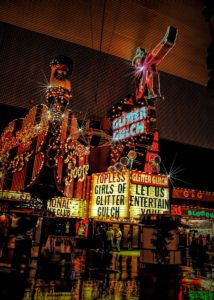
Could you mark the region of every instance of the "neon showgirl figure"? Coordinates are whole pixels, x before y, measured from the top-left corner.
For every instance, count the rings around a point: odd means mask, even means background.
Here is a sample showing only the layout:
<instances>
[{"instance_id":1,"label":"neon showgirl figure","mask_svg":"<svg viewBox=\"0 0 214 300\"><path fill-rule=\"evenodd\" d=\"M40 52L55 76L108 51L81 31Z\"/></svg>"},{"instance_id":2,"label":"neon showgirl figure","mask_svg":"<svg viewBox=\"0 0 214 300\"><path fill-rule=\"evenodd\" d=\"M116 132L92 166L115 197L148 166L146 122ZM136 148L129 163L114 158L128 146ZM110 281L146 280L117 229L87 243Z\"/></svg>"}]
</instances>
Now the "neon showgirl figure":
<instances>
[{"instance_id":1,"label":"neon showgirl figure","mask_svg":"<svg viewBox=\"0 0 214 300\"><path fill-rule=\"evenodd\" d=\"M162 60L168 53L173 47L175 43L177 34L177 29L171 26L169 26L165 35L162 41L158 43L158 45L151 51L148 54L145 49L141 48L137 48L133 59L132 60L132 65L135 69L136 87L136 102L144 96L146 96L150 99L161 99L160 86L160 80L158 71L157 67Z\"/></svg>"}]
</instances>

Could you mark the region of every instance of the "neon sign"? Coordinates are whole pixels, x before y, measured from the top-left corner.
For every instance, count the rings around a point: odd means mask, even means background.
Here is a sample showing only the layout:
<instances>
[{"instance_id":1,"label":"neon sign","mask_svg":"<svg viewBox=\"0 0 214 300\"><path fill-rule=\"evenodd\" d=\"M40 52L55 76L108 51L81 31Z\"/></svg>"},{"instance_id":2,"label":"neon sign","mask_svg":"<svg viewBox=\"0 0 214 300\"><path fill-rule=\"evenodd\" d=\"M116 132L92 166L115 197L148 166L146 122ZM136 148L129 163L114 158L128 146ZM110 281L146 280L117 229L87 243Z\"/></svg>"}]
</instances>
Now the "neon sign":
<instances>
[{"instance_id":1,"label":"neon sign","mask_svg":"<svg viewBox=\"0 0 214 300\"><path fill-rule=\"evenodd\" d=\"M118 118L114 119L112 124L113 130L113 141L115 142L127 139L134 136L140 135L146 132L147 130L147 125L146 121L147 115L147 109L144 105L144 107L139 108L132 111L128 113L124 113Z\"/></svg>"},{"instance_id":2,"label":"neon sign","mask_svg":"<svg viewBox=\"0 0 214 300\"><path fill-rule=\"evenodd\" d=\"M188 210L187 212L188 216L195 217L205 217L210 219L214 219L214 212L210 212L205 210L198 211L194 210Z\"/></svg>"}]
</instances>

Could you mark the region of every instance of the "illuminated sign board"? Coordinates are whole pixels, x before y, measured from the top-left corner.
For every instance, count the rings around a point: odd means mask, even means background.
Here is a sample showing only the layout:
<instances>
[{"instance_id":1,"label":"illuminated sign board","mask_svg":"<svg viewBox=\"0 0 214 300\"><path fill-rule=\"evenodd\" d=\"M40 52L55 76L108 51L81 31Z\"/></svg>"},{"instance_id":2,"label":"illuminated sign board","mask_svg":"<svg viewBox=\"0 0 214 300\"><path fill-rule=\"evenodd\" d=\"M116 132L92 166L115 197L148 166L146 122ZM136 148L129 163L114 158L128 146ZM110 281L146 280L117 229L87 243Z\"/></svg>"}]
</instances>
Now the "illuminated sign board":
<instances>
[{"instance_id":1,"label":"illuminated sign board","mask_svg":"<svg viewBox=\"0 0 214 300\"><path fill-rule=\"evenodd\" d=\"M214 193L203 191L197 190L173 188L172 197L172 198L177 199L181 199L196 200L200 200L214 202Z\"/></svg>"},{"instance_id":2,"label":"illuminated sign board","mask_svg":"<svg viewBox=\"0 0 214 300\"><path fill-rule=\"evenodd\" d=\"M131 183L146 185L151 186L155 186L168 187L169 185L169 179L167 176L163 175L150 174L138 171L132 171L131 174Z\"/></svg>"},{"instance_id":3,"label":"illuminated sign board","mask_svg":"<svg viewBox=\"0 0 214 300\"><path fill-rule=\"evenodd\" d=\"M23 192L7 191L0 191L0 199L6 200L19 201L17 200L30 201L31 199L31 194L29 193Z\"/></svg>"},{"instance_id":4,"label":"illuminated sign board","mask_svg":"<svg viewBox=\"0 0 214 300\"><path fill-rule=\"evenodd\" d=\"M165 212L169 212L170 208L169 193L169 188L162 187L158 186L151 186L136 184L130 184L130 218L139 218L144 214L162 214Z\"/></svg>"},{"instance_id":5,"label":"illuminated sign board","mask_svg":"<svg viewBox=\"0 0 214 300\"><path fill-rule=\"evenodd\" d=\"M214 219L214 210L212 209L200 208L202 209L193 209L185 207L178 205L171 205L171 214L174 215L181 215L185 217L187 216L190 217L204 219Z\"/></svg>"},{"instance_id":6,"label":"illuminated sign board","mask_svg":"<svg viewBox=\"0 0 214 300\"><path fill-rule=\"evenodd\" d=\"M92 194L89 213L89 217L102 218L125 218L129 217L129 172L124 171L122 172L108 172L96 174L92 174Z\"/></svg>"},{"instance_id":7,"label":"illuminated sign board","mask_svg":"<svg viewBox=\"0 0 214 300\"><path fill-rule=\"evenodd\" d=\"M140 135L146 133L147 129L147 124L146 120L147 116L147 109L146 107L142 107L127 113L123 113L119 118L114 119L112 124L113 132L113 141L115 142L124 140L134 136Z\"/></svg>"},{"instance_id":8,"label":"illuminated sign board","mask_svg":"<svg viewBox=\"0 0 214 300\"><path fill-rule=\"evenodd\" d=\"M55 213L56 216L61 217L80 217L80 218L84 217L85 211L85 207L86 205L85 200L74 199L70 198L62 197L57 197L49 200L48 199L47 206L48 210L49 210L54 213Z\"/></svg>"},{"instance_id":9,"label":"illuminated sign board","mask_svg":"<svg viewBox=\"0 0 214 300\"><path fill-rule=\"evenodd\" d=\"M193 209L187 211L188 216L192 217L196 217L198 218L202 217L210 219L214 219L214 211L198 210L191 210Z\"/></svg>"}]
</instances>

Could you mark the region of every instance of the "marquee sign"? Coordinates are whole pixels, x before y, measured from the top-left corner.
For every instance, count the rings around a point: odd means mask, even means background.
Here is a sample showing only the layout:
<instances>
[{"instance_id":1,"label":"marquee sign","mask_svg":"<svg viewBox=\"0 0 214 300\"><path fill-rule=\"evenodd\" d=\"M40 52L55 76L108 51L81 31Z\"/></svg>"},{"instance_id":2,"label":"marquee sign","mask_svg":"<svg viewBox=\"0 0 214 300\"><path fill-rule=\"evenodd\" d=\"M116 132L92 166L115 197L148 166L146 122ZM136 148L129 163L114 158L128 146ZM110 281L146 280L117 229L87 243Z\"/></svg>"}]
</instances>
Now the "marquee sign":
<instances>
[{"instance_id":1,"label":"marquee sign","mask_svg":"<svg viewBox=\"0 0 214 300\"><path fill-rule=\"evenodd\" d=\"M109 172L94 174L92 176L92 194L89 213L89 217L96 218L110 218L108 217L115 218L128 218L129 216L129 172L125 171L121 172Z\"/></svg>"},{"instance_id":2,"label":"marquee sign","mask_svg":"<svg viewBox=\"0 0 214 300\"><path fill-rule=\"evenodd\" d=\"M162 187L158 186L148 186L137 184L130 184L130 218L138 218L144 214L162 214L165 212L169 212L170 208L169 193L169 188Z\"/></svg>"},{"instance_id":3,"label":"marquee sign","mask_svg":"<svg viewBox=\"0 0 214 300\"><path fill-rule=\"evenodd\" d=\"M141 135L147 132L147 124L146 120L147 116L147 109L144 105L143 107L133 110L132 111L127 113L123 113L119 118L114 119L112 124L113 132L113 141L116 142L120 142L120 141L128 139L135 136Z\"/></svg>"},{"instance_id":4,"label":"marquee sign","mask_svg":"<svg viewBox=\"0 0 214 300\"><path fill-rule=\"evenodd\" d=\"M51 212L55 213L56 216L61 217L65 217L70 218L74 217L81 218L85 217L85 215L86 201L84 200L67 198L65 197L57 197L49 200L48 199L47 206L48 210L52 211Z\"/></svg>"},{"instance_id":5,"label":"marquee sign","mask_svg":"<svg viewBox=\"0 0 214 300\"><path fill-rule=\"evenodd\" d=\"M94 218L99 218L103 219L116 218L116 219L127 218L139 219L144 214L162 214L170 211L170 197L168 177L163 175L147 174L143 172L135 172L123 171L121 172L109 172L94 174L92 176L92 183L91 187L92 193L89 211L89 217ZM137 182L138 184L132 183Z\"/></svg>"}]
</instances>

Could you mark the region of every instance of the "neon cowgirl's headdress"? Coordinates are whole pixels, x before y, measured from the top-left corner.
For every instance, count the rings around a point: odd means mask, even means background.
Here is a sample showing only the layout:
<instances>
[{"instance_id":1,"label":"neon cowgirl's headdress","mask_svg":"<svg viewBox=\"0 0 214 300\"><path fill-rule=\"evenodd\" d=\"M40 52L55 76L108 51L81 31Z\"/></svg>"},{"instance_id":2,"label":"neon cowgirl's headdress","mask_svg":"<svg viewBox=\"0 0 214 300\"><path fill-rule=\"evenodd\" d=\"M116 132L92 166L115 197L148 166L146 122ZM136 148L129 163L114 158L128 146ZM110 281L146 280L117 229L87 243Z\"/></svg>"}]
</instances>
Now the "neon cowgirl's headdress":
<instances>
[{"instance_id":1,"label":"neon cowgirl's headdress","mask_svg":"<svg viewBox=\"0 0 214 300\"><path fill-rule=\"evenodd\" d=\"M134 66L137 59L143 59L146 55L147 54L145 49L143 48L138 47L136 50L135 54L132 60L132 66Z\"/></svg>"},{"instance_id":2,"label":"neon cowgirl's headdress","mask_svg":"<svg viewBox=\"0 0 214 300\"><path fill-rule=\"evenodd\" d=\"M63 65L67 67L68 71L67 76L68 76L72 73L73 67L73 60L68 57L63 55L58 55L60 56L56 56L50 63L50 66L56 65L55 66L59 65Z\"/></svg>"}]
</instances>

